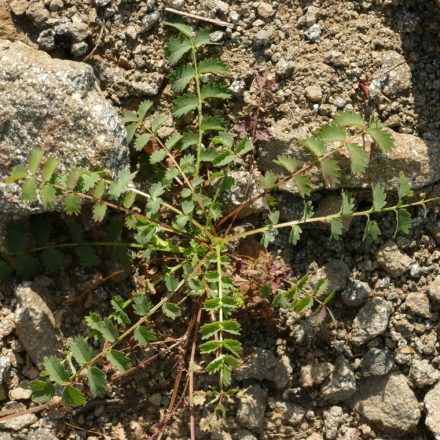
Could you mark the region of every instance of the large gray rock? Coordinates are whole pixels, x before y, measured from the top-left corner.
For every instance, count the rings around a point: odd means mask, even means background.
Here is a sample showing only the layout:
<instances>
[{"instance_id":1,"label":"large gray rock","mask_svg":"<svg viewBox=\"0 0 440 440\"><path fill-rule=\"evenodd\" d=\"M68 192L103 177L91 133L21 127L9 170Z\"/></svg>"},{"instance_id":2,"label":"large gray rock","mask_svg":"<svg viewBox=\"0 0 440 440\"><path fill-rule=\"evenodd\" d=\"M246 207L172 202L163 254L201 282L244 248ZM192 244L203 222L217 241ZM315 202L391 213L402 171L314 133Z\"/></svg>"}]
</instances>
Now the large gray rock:
<instances>
[{"instance_id":1,"label":"large gray rock","mask_svg":"<svg viewBox=\"0 0 440 440\"><path fill-rule=\"evenodd\" d=\"M16 290L16 294L18 301L17 309L15 313L16 319L16 333L30 358L39 368L43 368L43 361L45 356L56 355L62 348L62 336L52 312L40 295L31 289L27 283L19 286Z\"/></svg>"},{"instance_id":2,"label":"large gray rock","mask_svg":"<svg viewBox=\"0 0 440 440\"><path fill-rule=\"evenodd\" d=\"M237 422L243 427L252 429L261 428L264 421L264 415L267 403L267 393L259 386L255 384L248 388L240 394L240 402L237 413Z\"/></svg>"},{"instance_id":3,"label":"large gray rock","mask_svg":"<svg viewBox=\"0 0 440 440\"><path fill-rule=\"evenodd\" d=\"M21 416L0 422L0 428L14 431L18 432L23 430L23 429L32 425L39 420L35 414L26 414ZM15 402L7 402L0 411L0 417L15 413L21 411L26 410L26 406L24 404Z\"/></svg>"},{"instance_id":4,"label":"large gray rock","mask_svg":"<svg viewBox=\"0 0 440 440\"><path fill-rule=\"evenodd\" d=\"M386 376L374 376L362 380L359 384L358 391L346 402L351 406L357 410L371 425L391 434L396 437L408 434L415 429L420 419L421 413L417 399L410 387L405 376L399 373L391 373Z\"/></svg>"},{"instance_id":5,"label":"large gray rock","mask_svg":"<svg viewBox=\"0 0 440 440\"><path fill-rule=\"evenodd\" d=\"M95 89L95 81L92 68L84 63L54 59L44 52L36 50L21 42L0 41L0 207L0 226L11 216L22 216L31 212L36 212L39 208L32 208L20 202L20 188L16 185L7 185L4 181L13 166L26 163L32 148L37 147L45 149L45 157L52 155L58 157L62 169L81 166L99 169L106 168L113 172L128 166L128 148L126 144L126 131L115 109Z\"/></svg>"},{"instance_id":6,"label":"large gray rock","mask_svg":"<svg viewBox=\"0 0 440 440\"><path fill-rule=\"evenodd\" d=\"M409 256L401 252L397 244L393 241L389 240L380 248L376 255L379 266L389 274L393 278L397 278L404 274L411 266L412 260Z\"/></svg>"},{"instance_id":7,"label":"large gray rock","mask_svg":"<svg viewBox=\"0 0 440 440\"><path fill-rule=\"evenodd\" d=\"M427 413L425 421L426 425L433 434L436 440L440 440L440 414L439 410L440 406L440 383L439 383L429 391L425 396L424 400L425 406Z\"/></svg>"},{"instance_id":8,"label":"large gray rock","mask_svg":"<svg viewBox=\"0 0 440 440\"><path fill-rule=\"evenodd\" d=\"M385 332L388 326L389 319L393 310L391 303L390 303L379 297L373 297L361 308L353 322L352 333L352 342L358 345L362 344Z\"/></svg>"},{"instance_id":9,"label":"large gray rock","mask_svg":"<svg viewBox=\"0 0 440 440\"><path fill-rule=\"evenodd\" d=\"M272 382L278 390L284 387L288 384L291 371L291 367L288 362L288 358L284 356L281 358L276 357L271 351L258 348L254 348L256 349L243 360L243 365L236 373L236 379L241 381L250 379L261 380L266 380Z\"/></svg>"},{"instance_id":10,"label":"large gray rock","mask_svg":"<svg viewBox=\"0 0 440 440\"><path fill-rule=\"evenodd\" d=\"M323 385L321 389L322 398L338 401L346 399L356 391L356 380L351 364L341 355L336 361L332 374Z\"/></svg>"}]
</instances>

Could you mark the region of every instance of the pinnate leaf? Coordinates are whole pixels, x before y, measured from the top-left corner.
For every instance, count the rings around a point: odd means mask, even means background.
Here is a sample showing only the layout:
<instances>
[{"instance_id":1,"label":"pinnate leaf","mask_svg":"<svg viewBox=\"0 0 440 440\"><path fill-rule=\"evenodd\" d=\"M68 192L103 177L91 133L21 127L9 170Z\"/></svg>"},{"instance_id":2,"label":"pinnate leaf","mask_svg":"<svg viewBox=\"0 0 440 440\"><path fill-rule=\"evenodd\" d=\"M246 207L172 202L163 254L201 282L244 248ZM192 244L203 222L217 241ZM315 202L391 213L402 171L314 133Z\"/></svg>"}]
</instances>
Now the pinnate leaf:
<instances>
[{"instance_id":1,"label":"pinnate leaf","mask_svg":"<svg viewBox=\"0 0 440 440\"><path fill-rule=\"evenodd\" d=\"M371 126L373 127L368 128L368 133L379 147L383 153L388 153L392 151L394 144L391 134L383 128L375 126Z\"/></svg>"},{"instance_id":2,"label":"pinnate leaf","mask_svg":"<svg viewBox=\"0 0 440 440\"><path fill-rule=\"evenodd\" d=\"M108 361L116 368L121 372L124 372L128 370L131 366L131 361L121 352L113 349L112 348L106 356Z\"/></svg>"},{"instance_id":3,"label":"pinnate leaf","mask_svg":"<svg viewBox=\"0 0 440 440\"><path fill-rule=\"evenodd\" d=\"M28 169L23 166L19 165L14 167L13 168L10 175L6 180L6 183L12 183L22 179L28 176Z\"/></svg>"},{"instance_id":4,"label":"pinnate leaf","mask_svg":"<svg viewBox=\"0 0 440 440\"><path fill-rule=\"evenodd\" d=\"M92 395L94 397L105 394L107 387L107 378L105 373L97 367L93 366L87 370L87 375L89 387Z\"/></svg>"},{"instance_id":5,"label":"pinnate leaf","mask_svg":"<svg viewBox=\"0 0 440 440\"><path fill-rule=\"evenodd\" d=\"M335 125L343 127L360 127L360 128L365 126L365 123L361 115L358 114L353 112L341 112L336 115L333 122Z\"/></svg>"},{"instance_id":6,"label":"pinnate leaf","mask_svg":"<svg viewBox=\"0 0 440 440\"><path fill-rule=\"evenodd\" d=\"M302 231L301 227L298 225L293 225L291 229L291 231L289 235L289 243L295 245L299 242Z\"/></svg>"},{"instance_id":7,"label":"pinnate leaf","mask_svg":"<svg viewBox=\"0 0 440 440\"><path fill-rule=\"evenodd\" d=\"M219 84L215 83L212 82L205 85L201 88L201 98L202 100L211 99L229 99L231 95L230 95L227 88Z\"/></svg>"},{"instance_id":8,"label":"pinnate leaf","mask_svg":"<svg viewBox=\"0 0 440 440\"><path fill-rule=\"evenodd\" d=\"M216 136L211 139L212 143L216 145L220 144L227 147L227 148L231 149L233 145L233 138L226 132L221 132Z\"/></svg>"},{"instance_id":9,"label":"pinnate leaf","mask_svg":"<svg viewBox=\"0 0 440 440\"><path fill-rule=\"evenodd\" d=\"M309 196L311 193L311 185L310 180L308 176L304 174L299 174L293 177L293 179L297 188L298 191L301 196L302 197Z\"/></svg>"},{"instance_id":10,"label":"pinnate leaf","mask_svg":"<svg viewBox=\"0 0 440 440\"><path fill-rule=\"evenodd\" d=\"M210 36L212 32L213 31L209 28L205 28L200 30L196 33L196 34L194 38L194 43L197 48L202 46L205 45L213 45L218 44L211 41Z\"/></svg>"},{"instance_id":11,"label":"pinnate leaf","mask_svg":"<svg viewBox=\"0 0 440 440\"><path fill-rule=\"evenodd\" d=\"M142 121L145 117L148 112L151 108L153 104L151 100L144 100L139 104L138 111L138 115L140 120Z\"/></svg>"},{"instance_id":12,"label":"pinnate leaf","mask_svg":"<svg viewBox=\"0 0 440 440\"><path fill-rule=\"evenodd\" d=\"M137 128L137 123L132 123L126 127L127 137L127 142L129 145L132 141L136 132Z\"/></svg>"},{"instance_id":13,"label":"pinnate leaf","mask_svg":"<svg viewBox=\"0 0 440 440\"><path fill-rule=\"evenodd\" d=\"M397 224L395 236L398 232L400 232L404 234L409 234L412 225L412 221L410 213L405 209L401 208L403 209L398 209L396 214Z\"/></svg>"},{"instance_id":14,"label":"pinnate leaf","mask_svg":"<svg viewBox=\"0 0 440 440\"><path fill-rule=\"evenodd\" d=\"M81 176L82 182L82 191L87 192L94 188L98 181L99 181L100 177L99 173L95 172L91 173L85 173Z\"/></svg>"},{"instance_id":15,"label":"pinnate leaf","mask_svg":"<svg viewBox=\"0 0 440 440\"><path fill-rule=\"evenodd\" d=\"M171 21L164 22L164 25L175 28L176 29L182 34L189 39L191 39L193 35L193 29L189 26L185 24L180 21L174 20L169 20Z\"/></svg>"},{"instance_id":16,"label":"pinnate leaf","mask_svg":"<svg viewBox=\"0 0 440 440\"><path fill-rule=\"evenodd\" d=\"M298 166L298 162L297 161L294 157L286 155L280 155L275 162L276 163L285 169L290 173L291 173L295 172Z\"/></svg>"},{"instance_id":17,"label":"pinnate leaf","mask_svg":"<svg viewBox=\"0 0 440 440\"><path fill-rule=\"evenodd\" d=\"M66 195L64 202L64 207L66 214L71 215L79 215L81 211L81 198L75 193L71 193Z\"/></svg>"},{"instance_id":18,"label":"pinnate leaf","mask_svg":"<svg viewBox=\"0 0 440 440\"><path fill-rule=\"evenodd\" d=\"M154 118L151 124L151 131L154 133L156 133L163 124L167 121L167 117L165 115L161 114L160 114Z\"/></svg>"},{"instance_id":19,"label":"pinnate leaf","mask_svg":"<svg viewBox=\"0 0 440 440\"><path fill-rule=\"evenodd\" d=\"M50 380L59 384L64 384L68 382L70 378L70 376L68 372L61 363L58 359L53 356L48 356L50 357L45 357L43 362L44 366L48 373Z\"/></svg>"},{"instance_id":20,"label":"pinnate leaf","mask_svg":"<svg viewBox=\"0 0 440 440\"><path fill-rule=\"evenodd\" d=\"M153 152L150 157L150 163L152 164L156 164L161 162L165 158L167 154L166 151L162 150L157 150Z\"/></svg>"},{"instance_id":21,"label":"pinnate leaf","mask_svg":"<svg viewBox=\"0 0 440 440\"><path fill-rule=\"evenodd\" d=\"M337 186L340 182L340 178L341 170L339 165L337 161L333 159L328 158L321 160L321 168L324 179L329 186L332 187Z\"/></svg>"},{"instance_id":22,"label":"pinnate leaf","mask_svg":"<svg viewBox=\"0 0 440 440\"><path fill-rule=\"evenodd\" d=\"M347 149L351 162L351 170L354 175L363 175L368 165L368 158L367 154L365 150L362 145L351 143L347 145Z\"/></svg>"},{"instance_id":23,"label":"pinnate leaf","mask_svg":"<svg viewBox=\"0 0 440 440\"><path fill-rule=\"evenodd\" d=\"M55 206L57 195L56 196L56 191L53 185L48 183L41 186L39 191L41 200L41 202L44 208L51 210Z\"/></svg>"},{"instance_id":24,"label":"pinnate leaf","mask_svg":"<svg viewBox=\"0 0 440 440\"><path fill-rule=\"evenodd\" d=\"M107 209L107 205L102 201L98 201L93 207L92 213L92 217L95 222L99 223L104 219Z\"/></svg>"},{"instance_id":25,"label":"pinnate leaf","mask_svg":"<svg viewBox=\"0 0 440 440\"><path fill-rule=\"evenodd\" d=\"M228 69L226 64L219 60L215 59L206 59L199 62L198 70L199 74L214 73L221 74L223 75L228 73Z\"/></svg>"},{"instance_id":26,"label":"pinnate leaf","mask_svg":"<svg viewBox=\"0 0 440 440\"><path fill-rule=\"evenodd\" d=\"M364 235L364 239L371 241L375 241L381 234L381 232L379 226L378 226L376 221L374 221L368 220L365 228Z\"/></svg>"},{"instance_id":27,"label":"pinnate leaf","mask_svg":"<svg viewBox=\"0 0 440 440\"><path fill-rule=\"evenodd\" d=\"M176 304L172 303L166 303L162 306L162 310L165 315L166 316L173 320L180 316L181 316L181 311L180 307Z\"/></svg>"},{"instance_id":28,"label":"pinnate leaf","mask_svg":"<svg viewBox=\"0 0 440 440\"><path fill-rule=\"evenodd\" d=\"M318 157L322 156L326 152L326 148L324 143L322 139L315 137L311 137L313 138L308 138L301 141L302 146L303 145L311 151L314 155Z\"/></svg>"},{"instance_id":29,"label":"pinnate leaf","mask_svg":"<svg viewBox=\"0 0 440 440\"><path fill-rule=\"evenodd\" d=\"M72 350L73 356L80 366L86 365L93 357L93 353L91 348L85 340L84 338L78 336L72 339L69 343L70 349Z\"/></svg>"},{"instance_id":30,"label":"pinnate leaf","mask_svg":"<svg viewBox=\"0 0 440 440\"><path fill-rule=\"evenodd\" d=\"M29 171L33 174L35 174L39 166L44 153L42 149L33 149L31 152L28 165Z\"/></svg>"},{"instance_id":31,"label":"pinnate leaf","mask_svg":"<svg viewBox=\"0 0 440 440\"><path fill-rule=\"evenodd\" d=\"M138 116L136 112L132 111L125 111L122 117L122 121L125 123L137 122L138 120Z\"/></svg>"},{"instance_id":32,"label":"pinnate leaf","mask_svg":"<svg viewBox=\"0 0 440 440\"><path fill-rule=\"evenodd\" d=\"M67 385L64 389L63 393L62 394L62 402L67 406L81 406L85 405L86 401L85 397L80 390L69 385Z\"/></svg>"},{"instance_id":33,"label":"pinnate leaf","mask_svg":"<svg viewBox=\"0 0 440 440\"><path fill-rule=\"evenodd\" d=\"M110 184L108 191L109 196L113 197L114 199L118 199L122 193L126 191L126 187L130 184L137 173L135 172L131 173L129 169L124 169L119 172L117 180L116 180Z\"/></svg>"},{"instance_id":34,"label":"pinnate leaf","mask_svg":"<svg viewBox=\"0 0 440 440\"><path fill-rule=\"evenodd\" d=\"M47 182L51 180L56 169L58 165L58 161L57 160L53 158L49 158L45 164L43 169L42 176L44 181Z\"/></svg>"},{"instance_id":35,"label":"pinnate leaf","mask_svg":"<svg viewBox=\"0 0 440 440\"><path fill-rule=\"evenodd\" d=\"M235 149L235 154L238 156L242 156L249 152L253 150L254 146L252 142L248 139L244 137L238 144Z\"/></svg>"},{"instance_id":36,"label":"pinnate leaf","mask_svg":"<svg viewBox=\"0 0 440 440\"><path fill-rule=\"evenodd\" d=\"M41 259L47 271L52 274L59 272L63 268L64 264L64 256L58 249L52 248L48 248L43 250L41 257Z\"/></svg>"},{"instance_id":37,"label":"pinnate leaf","mask_svg":"<svg viewBox=\"0 0 440 440\"><path fill-rule=\"evenodd\" d=\"M32 395L33 399L37 402L42 403L49 401L55 394L55 388L52 382L47 381L37 380L39 379L31 381L29 385L32 391Z\"/></svg>"},{"instance_id":38,"label":"pinnate leaf","mask_svg":"<svg viewBox=\"0 0 440 440\"><path fill-rule=\"evenodd\" d=\"M335 142L343 142L346 137L346 133L344 128L340 126L333 124L329 124L321 127L318 131L318 138L322 140L324 143Z\"/></svg>"},{"instance_id":39,"label":"pinnate leaf","mask_svg":"<svg viewBox=\"0 0 440 440\"><path fill-rule=\"evenodd\" d=\"M31 203L37 200L38 200L37 191L37 183L36 178L32 177L27 179L23 182L22 191L22 196L23 200L28 202Z\"/></svg>"},{"instance_id":40,"label":"pinnate leaf","mask_svg":"<svg viewBox=\"0 0 440 440\"><path fill-rule=\"evenodd\" d=\"M173 90L178 93L183 92L195 76L195 68L191 65L187 65L178 68L172 72L170 76L173 82Z\"/></svg>"},{"instance_id":41,"label":"pinnate leaf","mask_svg":"<svg viewBox=\"0 0 440 440\"><path fill-rule=\"evenodd\" d=\"M336 217L336 218L331 219L331 235L332 239L336 239L336 240L340 238L343 232L343 223L340 217Z\"/></svg>"},{"instance_id":42,"label":"pinnate leaf","mask_svg":"<svg viewBox=\"0 0 440 440\"><path fill-rule=\"evenodd\" d=\"M398 184L398 193L399 203L401 202L404 197L409 197L413 196L413 192L411 188L411 184L410 180L406 177L402 171L401 171L399 175Z\"/></svg>"},{"instance_id":43,"label":"pinnate leaf","mask_svg":"<svg viewBox=\"0 0 440 440\"><path fill-rule=\"evenodd\" d=\"M170 40L166 46L165 51L169 64L172 65L176 64L192 47L191 41L187 38L183 36L180 36Z\"/></svg>"},{"instance_id":44,"label":"pinnate leaf","mask_svg":"<svg viewBox=\"0 0 440 440\"><path fill-rule=\"evenodd\" d=\"M225 129L224 125L225 125L224 121L222 118L214 116L214 117L211 116L203 118L201 125L201 130L205 132L208 131L221 131Z\"/></svg>"},{"instance_id":45,"label":"pinnate leaf","mask_svg":"<svg viewBox=\"0 0 440 440\"><path fill-rule=\"evenodd\" d=\"M197 96L188 94L188 95L179 96L174 102L174 106L173 115L176 117L180 117L198 108L198 101Z\"/></svg>"},{"instance_id":46,"label":"pinnate leaf","mask_svg":"<svg viewBox=\"0 0 440 440\"><path fill-rule=\"evenodd\" d=\"M375 185L374 184L372 188L373 202L373 210L376 211L381 211L386 205L387 204L386 199L386 194L384 188L379 184Z\"/></svg>"},{"instance_id":47,"label":"pinnate leaf","mask_svg":"<svg viewBox=\"0 0 440 440\"><path fill-rule=\"evenodd\" d=\"M148 346L150 342L156 341L158 339L155 333L148 329L144 327L138 327L134 332L133 336L136 341L140 344L144 346Z\"/></svg>"},{"instance_id":48,"label":"pinnate leaf","mask_svg":"<svg viewBox=\"0 0 440 440\"><path fill-rule=\"evenodd\" d=\"M150 133L144 133L137 137L137 138L134 144L134 149L137 151L141 151L148 143L150 141L151 135Z\"/></svg>"}]
</instances>

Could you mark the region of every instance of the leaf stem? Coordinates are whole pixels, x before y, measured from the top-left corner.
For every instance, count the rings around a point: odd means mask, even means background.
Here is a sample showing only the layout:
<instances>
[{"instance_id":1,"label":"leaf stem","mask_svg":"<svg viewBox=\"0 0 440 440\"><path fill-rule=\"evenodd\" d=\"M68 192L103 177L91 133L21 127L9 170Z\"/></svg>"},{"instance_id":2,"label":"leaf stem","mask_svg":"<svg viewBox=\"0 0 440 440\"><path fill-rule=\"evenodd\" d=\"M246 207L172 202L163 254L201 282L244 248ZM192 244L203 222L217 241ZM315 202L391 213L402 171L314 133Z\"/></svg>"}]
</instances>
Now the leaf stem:
<instances>
[{"instance_id":1,"label":"leaf stem","mask_svg":"<svg viewBox=\"0 0 440 440\"><path fill-rule=\"evenodd\" d=\"M435 198L426 199L406 204L395 205L390 207L384 208L379 211L372 211L372 209L352 213L352 214L344 216L340 212L331 215L297 220L281 223L274 225L267 225L263 227L241 233L241 234L227 236L223 238L223 243L232 242L243 238L261 233L263 233L272 229L277 229L310 223L323 222L327 222L335 218L350 217L359 217L364 216L368 217L372 213L396 211L396 209L401 209L423 205L440 200L440 197L433 197Z\"/></svg>"}]
</instances>

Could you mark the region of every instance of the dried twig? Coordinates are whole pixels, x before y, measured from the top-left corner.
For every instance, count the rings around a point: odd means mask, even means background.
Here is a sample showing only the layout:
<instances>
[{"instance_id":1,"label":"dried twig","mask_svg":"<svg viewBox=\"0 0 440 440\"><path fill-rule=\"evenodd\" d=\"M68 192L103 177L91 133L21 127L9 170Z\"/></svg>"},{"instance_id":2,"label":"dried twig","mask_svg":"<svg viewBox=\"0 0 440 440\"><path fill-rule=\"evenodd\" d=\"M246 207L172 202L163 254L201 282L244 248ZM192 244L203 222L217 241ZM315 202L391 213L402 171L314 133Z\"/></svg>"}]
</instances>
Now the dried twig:
<instances>
[{"instance_id":1,"label":"dried twig","mask_svg":"<svg viewBox=\"0 0 440 440\"><path fill-rule=\"evenodd\" d=\"M171 8L165 8L165 11L170 13L197 20L206 22L217 25L217 26L231 28L232 24L221 20L213 19L190 13L185 12Z\"/></svg>"},{"instance_id":2,"label":"dried twig","mask_svg":"<svg viewBox=\"0 0 440 440\"><path fill-rule=\"evenodd\" d=\"M106 25L106 21L104 17L102 17L102 22L100 32L98 36L98 38L94 47L91 52L84 57L81 61L83 62L87 60L92 57L92 56L98 48L99 47L104 34L105 29Z\"/></svg>"}]
</instances>

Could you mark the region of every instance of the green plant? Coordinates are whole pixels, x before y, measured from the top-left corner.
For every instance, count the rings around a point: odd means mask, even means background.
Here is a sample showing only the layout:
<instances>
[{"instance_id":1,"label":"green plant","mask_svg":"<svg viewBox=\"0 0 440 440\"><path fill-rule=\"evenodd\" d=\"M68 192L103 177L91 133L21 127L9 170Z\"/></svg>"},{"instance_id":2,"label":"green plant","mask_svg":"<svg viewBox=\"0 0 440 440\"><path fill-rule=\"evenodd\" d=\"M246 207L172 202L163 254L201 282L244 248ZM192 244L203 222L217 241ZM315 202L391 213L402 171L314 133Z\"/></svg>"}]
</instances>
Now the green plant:
<instances>
[{"instance_id":1,"label":"green plant","mask_svg":"<svg viewBox=\"0 0 440 440\"><path fill-rule=\"evenodd\" d=\"M125 112L128 140L141 155L149 150L149 164L155 179L146 191L138 190L133 183L137 173L123 169L115 179L110 179L103 170L95 171L76 168L65 174L57 173L57 159L50 158L44 164L42 150L33 151L28 164L13 168L9 182L22 181L23 199L28 202L39 202L48 210L62 203L66 214L79 215L83 202L91 203L93 220L98 223L103 221L109 208L125 215L124 225L131 239L87 242L83 234L73 231L74 242L53 244L44 221L36 231L36 247L28 250L19 229L9 229L7 243L10 253L0 260L0 274L5 276L15 269L23 275L35 275L39 257L48 271L57 271L63 247L76 246L80 258L91 266L97 260L95 246L115 246L132 259L133 265L163 254L175 257L164 266L160 277L148 283L148 288L127 298L116 296L111 301L112 313L105 317L93 313L86 318L90 333L71 339L62 359L51 357L45 360L45 380L34 380L31 385L35 401L47 401L60 394L64 405L83 405L87 399L107 392L110 384L134 369L133 359L143 355L143 348L155 343L159 337L151 327L151 317L159 312L170 320L188 319L188 328L185 336L172 341L171 346L181 345L187 364L188 388L192 438L194 438L194 371L218 375L218 385L211 390L211 401L217 409L224 410L224 401L233 394L231 373L239 367L242 348L240 340L241 326L235 316L236 310L246 306L247 298L240 293L234 282L234 244L248 236L260 236L263 246L268 247L275 229L290 228L290 241L294 246L299 241L304 225L320 222L329 222L332 237L337 239L343 234L343 220L352 217L366 217L365 239L375 240L381 233L376 218L378 213L395 212L397 233L408 233L411 226L410 207L425 205L437 199L405 202L412 194L410 182L402 173L399 178L397 202L389 207L383 186L373 184L371 208L355 212L354 196L347 191L342 191L342 204L338 213L317 218L309 197L313 191L309 172L319 168L328 187L339 185L341 175L338 154L346 154L350 159L352 173L362 175L368 167L368 155L359 140L369 136L385 155L393 148L392 138L384 126L374 119L367 121L355 113L339 113L331 123L320 128L314 137L303 140L302 144L311 154L310 162L303 164L291 156L278 157L277 163L284 171L283 176L268 171L260 181L261 193L228 212L224 212L223 194L231 190L235 182L230 173L236 159L253 152L253 143L246 137L236 140L229 134L217 103L231 98L221 79L227 75L227 66L219 59L206 57L212 43L208 28L195 32L186 24L174 21L166 23L180 34L169 41L166 50L169 65L175 66L170 76L175 94L173 114L181 131L176 130L165 140L158 134L168 118L161 114L150 116L153 102L143 101L137 111ZM325 278L312 287L308 275L298 280L286 280L283 288L273 292L268 282L261 285L263 295L272 299L274 305L300 312L311 308L317 300L319 311L334 297ZM304 200L304 213L302 219L279 223L279 214L270 194L291 179ZM267 225L240 233L231 232L231 224L242 209L263 196L271 201ZM183 371L178 373L169 409L173 410ZM192 304L191 317L181 315L184 302ZM108 374L108 363L117 374ZM150 296L153 290L161 295Z\"/></svg>"}]
</instances>

